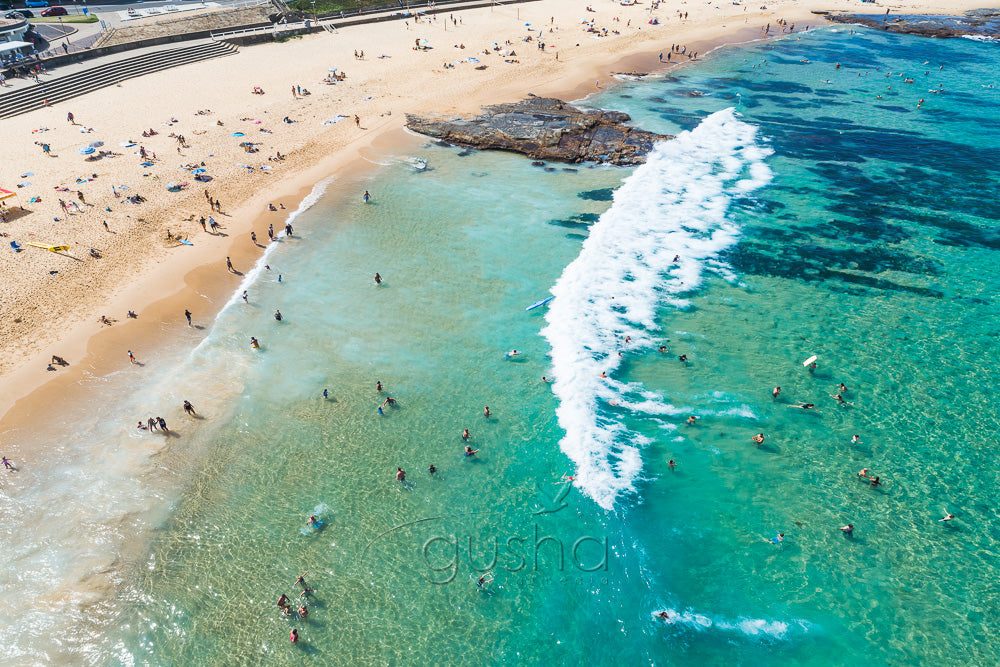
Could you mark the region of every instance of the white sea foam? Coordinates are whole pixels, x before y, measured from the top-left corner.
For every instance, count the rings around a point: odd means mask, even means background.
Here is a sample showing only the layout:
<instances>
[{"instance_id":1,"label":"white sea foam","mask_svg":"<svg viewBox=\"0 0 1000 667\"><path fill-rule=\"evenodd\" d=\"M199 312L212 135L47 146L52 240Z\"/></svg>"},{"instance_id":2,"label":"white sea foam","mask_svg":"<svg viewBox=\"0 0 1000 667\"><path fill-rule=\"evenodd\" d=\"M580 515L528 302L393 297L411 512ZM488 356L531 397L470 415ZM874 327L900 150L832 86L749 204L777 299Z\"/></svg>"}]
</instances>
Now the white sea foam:
<instances>
[{"instance_id":1,"label":"white sea foam","mask_svg":"<svg viewBox=\"0 0 1000 667\"><path fill-rule=\"evenodd\" d=\"M257 281L262 272L266 270L271 254L279 247L279 243L271 242L266 246L264 251L252 269L246 272L240 284L232 294L223 308L223 310L240 301L242 293ZM298 216L308 210L320 200L327 188L337 177L331 176L316 184L307 196L303 198L298 207L287 216L286 223L290 224L295 221ZM279 239L282 229L277 229L275 237Z\"/></svg>"},{"instance_id":2,"label":"white sea foam","mask_svg":"<svg viewBox=\"0 0 1000 667\"><path fill-rule=\"evenodd\" d=\"M729 632L753 639L763 639L786 640L796 634L806 634L816 627L811 623L801 619L785 621L743 617L729 619L712 614L699 613L691 610L678 611L674 609L666 609L667 619L660 618L659 611L653 613L654 620L672 626L701 632L712 630Z\"/></svg>"},{"instance_id":3,"label":"white sea foam","mask_svg":"<svg viewBox=\"0 0 1000 667\"><path fill-rule=\"evenodd\" d=\"M689 305L685 297L699 286L705 269L719 273L718 253L734 244L740 230L726 215L732 200L768 183L772 174L763 160L771 151L756 142L756 128L737 119L732 108L708 116L697 128L655 146L644 163L617 189L612 206L594 225L577 258L564 271L550 292L555 296L546 315L547 325L542 333L550 343L559 424L567 432L559 447L576 464L576 486L606 509L611 509L619 495L632 492L642 466L640 448L648 440L624 426L608 408L652 415L678 414L679 409L667 404L659 394L600 376L603 371L610 377L620 364L617 354L629 336L631 349L656 346L657 314L663 307L684 308Z\"/></svg>"}]
</instances>

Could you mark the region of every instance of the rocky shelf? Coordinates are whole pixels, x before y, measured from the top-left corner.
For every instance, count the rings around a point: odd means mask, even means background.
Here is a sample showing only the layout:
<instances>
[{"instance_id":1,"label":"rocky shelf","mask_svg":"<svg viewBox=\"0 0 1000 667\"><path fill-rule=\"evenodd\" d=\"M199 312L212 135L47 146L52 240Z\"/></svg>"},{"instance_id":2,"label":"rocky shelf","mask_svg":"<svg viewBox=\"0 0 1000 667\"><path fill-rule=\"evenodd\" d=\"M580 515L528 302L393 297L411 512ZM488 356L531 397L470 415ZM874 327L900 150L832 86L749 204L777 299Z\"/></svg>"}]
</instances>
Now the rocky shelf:
<instances>
[{"instance_id":1,"label":"rocky shelf","mask_svg":"<svg viewBox=\"0 0 1000 667\"><path fill-rule=\"evenodd\" d=\"M575 163L586 161L624 165L640 165L656 141L673 138L625 125L631 118L622 112L578 109L558 99L533 97L519 102L487 106L479 116L450 118L407 115L407 127L414 131L452 144L480 149L493 149L522 153L536 160L549 160Z\"/></svg>"}]
</instances>

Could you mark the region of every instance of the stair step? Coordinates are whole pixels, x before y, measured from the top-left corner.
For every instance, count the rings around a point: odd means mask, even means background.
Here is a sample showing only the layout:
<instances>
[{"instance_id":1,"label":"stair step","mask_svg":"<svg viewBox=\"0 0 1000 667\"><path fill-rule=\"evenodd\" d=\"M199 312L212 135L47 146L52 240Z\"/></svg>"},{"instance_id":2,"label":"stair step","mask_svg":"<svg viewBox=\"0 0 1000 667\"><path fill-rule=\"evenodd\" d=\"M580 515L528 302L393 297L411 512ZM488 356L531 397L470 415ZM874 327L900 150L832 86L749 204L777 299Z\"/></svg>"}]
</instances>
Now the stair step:
<instances>
[{"instance_id":1,"label":"stair step","mask_svg":"<svg viewBox=\"0 0 1000 667\"><path fill-rule=\"evenodd\" d=\"M40 108L46 99L50 105L117 84L124 80L194 62L231 55L238 52L238 48L227 42L209 42L186 47L172 48L123 59L78 72L27 88L0 95L0 118L7 118Z\"/></svg>"}]
</instances>

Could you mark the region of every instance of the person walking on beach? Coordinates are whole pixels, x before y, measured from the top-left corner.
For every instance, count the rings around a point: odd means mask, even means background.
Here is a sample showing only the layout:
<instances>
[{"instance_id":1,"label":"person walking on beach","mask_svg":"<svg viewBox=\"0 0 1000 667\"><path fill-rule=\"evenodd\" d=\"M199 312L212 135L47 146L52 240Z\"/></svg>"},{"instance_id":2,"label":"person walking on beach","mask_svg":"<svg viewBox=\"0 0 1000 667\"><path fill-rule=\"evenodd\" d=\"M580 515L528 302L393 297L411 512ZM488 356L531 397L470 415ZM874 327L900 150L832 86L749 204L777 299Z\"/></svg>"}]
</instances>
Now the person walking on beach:
<instances>
[{"instance_id":1,"label":"person walking on beach","mask_svg":"<svg viewBox=\"0 0 1000 667\"><path fill-rule=\"evenodd\" d=\"M163 432L169 432L169 430L165 421L162 417L157 417L156 419L158 424L160 428Z\"/></svg>"},{"instance_id":2,"label":"person walking on beach","mask_svg":"<svg viewBox=\"0 0 1000 667\"><path fill-rule=\"evenodd\" d=\"M12 471L16 470L15 466L12 463L6 456L2 456L2 463L5 469Z\"/></svg>"},{"instance_id":3,"label":"person walking on beach","mask_svg":"<svg viewBox=\"0 0 1000 667\"><path fill-rule=\"evenodd\" d=\"M76 125L74 114L72 112L68 112L67 115L67 121L74 125Z\"/></svg>"},{"instance_id":4,"label":"person walking on beach","mask_svg":"<svg viewBox=\"0 0 1000 667\"><path fill-rule=\"evenodd\" d=\"M150 432L157 430L157 424L156 420L152 417L150 417L147 421L148 428Z\"/></svg>"},{"instance_id":5,"label":"person walking on beach","mask_svg":"<svg viewBox=\"0 0 1000 667\"><path fill-rule=\"evenodd\" d=\"M138 362L137 361L132 351L130 350L128 351L128 355L130 362L130 364L134 365Z\"/></svg>"},{"instance_id":6,"label":"person walking on beach","mask_svg":"<svg viewBox=\"0 0 1000 667\"><path fill-rule=\"evenodd\" d=\"M235 273L234 267L231 261L230 257L227 256L226 260L227 266L227 270L230 272Z\"/></svg>"},{"instance_id":7,"label":"person walking on beach","mask_svg":"<svg viewBox=\"0 0 1000 667\"><path fill-rule=\"evenodd\" d=\"M258 245L257 238L255 232L252 231L251 234L251 239L254 245Z\"/></svg>"},{"instance_id":8,"label":"person walking on beach","mask_svg":"<svg viewBox=\"0 0 1000 667\"><path fill-rule=\"evenodd\" d=\"M268 236L270 241L274 241L274 237L273 224L270 224L268 228Z\"/></svg>"},{"instance_id":9,"label":"person walking on beach","mask_svg":"<svg viewBox=\"0 0 1000 667\"><path fill-rule=\"evenodd\" d=\"M248 304L248 293L245 289L242 294L242 298L246 304L247 302Z\"/></svg>"},{"instance_id":10,"label":"person walking on beach","mask_svg":"<svg viewBox=\"0 0 1000 667\"><path fill-rule=\"evenodd\" d=\"M186 308L185 313L184 313L189 327L192 326L192 313L188 310Z\"/></svg>"}]
</instances>

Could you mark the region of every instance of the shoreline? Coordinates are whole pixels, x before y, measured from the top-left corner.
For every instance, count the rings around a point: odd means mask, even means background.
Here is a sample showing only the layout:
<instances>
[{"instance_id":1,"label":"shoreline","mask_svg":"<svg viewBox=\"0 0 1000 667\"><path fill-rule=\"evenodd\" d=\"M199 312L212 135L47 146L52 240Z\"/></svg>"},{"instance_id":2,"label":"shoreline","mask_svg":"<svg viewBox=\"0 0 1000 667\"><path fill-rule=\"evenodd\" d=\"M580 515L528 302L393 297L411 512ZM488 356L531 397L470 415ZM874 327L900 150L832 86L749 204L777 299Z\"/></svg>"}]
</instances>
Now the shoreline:
<instances>
[{"instance_id":1,"label":"shoreline","mask_svg":"<svg viewBox=\"0 0 1000 667\"><path fill-rule=\"evenodd\" d=\"M320 181L345 173L380 167L364 156L384 143L398 148L420 140L406 132L403 114L397 114L310 168L294 172L232 212L224 233L233 240L216 237L191 249L186 248L180 266L148 265L133 277L135 284L115 295L102 307L104 312L136 311L139 318L96 330L90 321L79 322L56 341L46 345L5 376L0 388L0 433L19 432L43 417L47 409L58 402L83 398L76 392L85 391L84 376L101 377L121 367L121 351L132 345L139 357L143 356L139 347L150 350L183 338L189 330L184 324L182 313L194 303L207 308L206 315L195 310L195 321L213 322L239 284L239 277L229 273L225 282L218 281L219 264L229 255L238 269L254 265L267 246L253 247L248 238L250 230L262 230L279 219L282 223ZM620 56L608 65L595 58L542 80L522 85L520 94L505 90L466 106L463 112L477 111L483 105L523 98L531 93L568 100L582 99L599 90L594 81L615 85L614 73L640 70L649 74L661 74L696 61L658 62L657 52L643 49ZM705 53L762 39L757 28L742 27L691 42L690 47L705 48ZM77 360L52 376L42 370L53 354ZM183 287L149 289L153 285L160 285L179 273ZM286 206L276 214L265 210L268 202L279 202ZM163 326L176 321L178 329L168 332ZM6 449L21 457L18 446ZM196 341L202 340L210 328L210 323ZM539 85L541 92L528 90ZM774 39L790 36L778 34Z\"/></svg>"},{"instance_id":2,"label":"shoreline","mask_svg":"<svg viewBox=\"0 0 1000 667\"><path fill-rule=\"evenodd\" d=\"M279 227L321 181L332 179L332 184L360 181L368 171L379 166L374 157L410 147L421 140L402 131L402 113L396 113L341 149L308 167L286 175L232 211L224 235L214 238L199 234L197 247L180 249L184 262L151 261L134 284L101 303L103 307L120 312L133 307L139 314L139 319L96 331L91 323L80 323L59 340L57 354L71 358L73 365L54 374L28 370L27 365L6 378L13 379L2 390L0 400L12 402L0 422L0 432L10 435L30 434L25 443L6 447L6 453L17 461L34 458L24 483L31 484L42 478L48 465L39 455L45 447L38 444L39 435L48 430L66 429L67 424L46 423L46 416L68 404L75 410L85 410L89 391L115 371L124 368L123 350L131 346L142 360L150 350L178 346L190 341L193 348L206 338L222 309L233 297L243 277L229 274L220 280L225 254L231 255L237 268L246 271L259 262L264 249L251 245L247 236L252 228L259 233L269 222ZM597 63L597 56L566 73L495 92L497 98L538 85L546 93L573 100L594 92L593 78L604 81L613 71L636 69L667 73L689 61L665 67L656 62L656 51L643 50L622 55L609 65ZM94 594L97 604L115 595L118 586L111 580L142 565L141 558L157 531L139 530L118 540L116 551L123 555L112 568L76 584ZM725 46L738 46L758 39L735 40L741 33L759 33L756 28L742 28L719 37L713 46L704 46L707 54ZM206 326L201 330L186 329L182 311L196 303L195 322ZM173 497L185 490L183 474L165 483ZM275 214L263 211L267 201L283 202L287 209ZM41 369L50 352L44 350L35 355ZM28 387L36 374L38 383L18 397L14 391ZM699 45L711 43L692 40L690 48L700 51ZM168 513L170 501L162 498L162 513ZM113 378L112 392L126 387ZM79 357L70 357L65 348L79 351ZM23 371L24 385L15 379ZM477 97L475 105L490 103ZM199 460L199 451L194 451L192 461ZM147 473L139 472L140 483Z\"/></svg>"}]
</instances>

